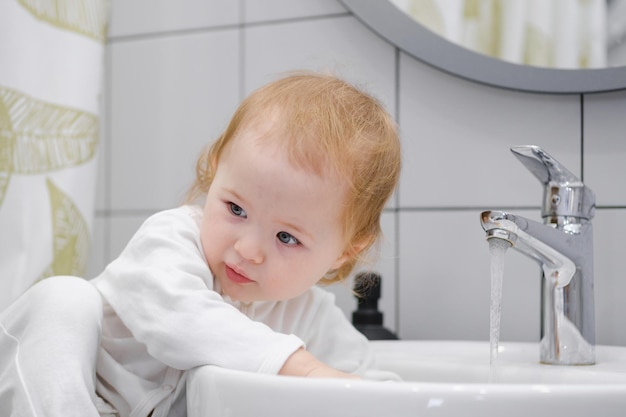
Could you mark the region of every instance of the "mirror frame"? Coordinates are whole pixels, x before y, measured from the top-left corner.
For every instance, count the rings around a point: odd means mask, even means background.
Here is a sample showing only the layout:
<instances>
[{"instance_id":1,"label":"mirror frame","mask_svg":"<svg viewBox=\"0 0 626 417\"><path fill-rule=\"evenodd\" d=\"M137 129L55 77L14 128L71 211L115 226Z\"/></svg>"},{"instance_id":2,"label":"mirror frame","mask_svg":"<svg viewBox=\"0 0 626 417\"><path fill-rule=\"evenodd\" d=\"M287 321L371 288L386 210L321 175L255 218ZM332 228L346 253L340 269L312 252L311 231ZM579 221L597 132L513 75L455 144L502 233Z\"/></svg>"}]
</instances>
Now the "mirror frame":
<instances>
[{"instance_id":1,"label":"mirror frame","mask_svg":"<svg viewBox=\"0 0 626 417\"><path fill-rule=\"evenodd\" d=\"M608 92L626 89L626 67L617 67L601 69L559 69L525 66L507 62L474 52L446 40L418 23L387 0L339 0L353 15L376 33L411 56L431 66L453 75L472 81L488 85L512 90L536 93L573 94Z\"/></svg>"}]
</instances>

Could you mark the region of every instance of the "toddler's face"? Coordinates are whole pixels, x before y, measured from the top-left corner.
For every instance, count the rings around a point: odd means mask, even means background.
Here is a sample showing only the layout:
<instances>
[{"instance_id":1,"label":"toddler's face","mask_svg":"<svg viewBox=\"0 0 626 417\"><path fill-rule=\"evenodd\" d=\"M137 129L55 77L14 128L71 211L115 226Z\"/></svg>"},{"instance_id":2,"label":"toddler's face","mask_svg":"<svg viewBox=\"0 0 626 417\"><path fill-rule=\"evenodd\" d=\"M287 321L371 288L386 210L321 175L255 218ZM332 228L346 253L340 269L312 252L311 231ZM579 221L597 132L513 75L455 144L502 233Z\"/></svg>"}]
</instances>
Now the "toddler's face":
<instances>
[{"instance_id":1,"label":"toddler's face","mask_svg":"<svg viewBox=\"0 0 626 417\"><path fill-rule=\"evenodd\" d=\"M201 228L201 241L211 270L223 293L233 299L245 302L264 300L284 300L300 295L313 285L330 270L339 267L345 260L343 255L344 245L339 219L345 194L345 182L333 175L323 178L295 167L288 161L286 153L269 138L261 142L257 139L266 132L261 125L244 131L224 150L207 196Z\"/></svg>"}]
</instances>

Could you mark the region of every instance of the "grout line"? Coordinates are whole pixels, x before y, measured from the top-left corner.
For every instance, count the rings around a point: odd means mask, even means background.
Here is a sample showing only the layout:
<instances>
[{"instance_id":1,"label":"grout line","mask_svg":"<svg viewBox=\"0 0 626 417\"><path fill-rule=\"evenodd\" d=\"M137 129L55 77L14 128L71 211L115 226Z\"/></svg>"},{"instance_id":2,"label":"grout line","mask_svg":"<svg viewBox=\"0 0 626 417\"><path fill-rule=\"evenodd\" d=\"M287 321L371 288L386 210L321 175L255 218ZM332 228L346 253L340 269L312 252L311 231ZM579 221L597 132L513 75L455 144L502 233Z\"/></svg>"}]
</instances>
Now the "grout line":
<instances>
[{"instance_id":1,"label":"grout line","mask_svg":"<svg viewBox=\"0 0 626 417\"><path fill-rule=\"evenodd\" d=\"M394 214L395 219L398 220L400 213L430 213L434 212L439 213L446 212L450 213L455 212L478 212L488 210L483 207L428 207L424 208L412 207L402 207L398 208L385 208L382 212ZM137 216L148 216L171 207L163 207L161 208L122 209L96 209L94 214L98 217L114 217ZM496 209L507 211L535 210L540 211L540 206L499 207ZM599 205L595 207L600 210L626 209L626 205ZM396 230L396 246L394 254L397 257L399 253L399 223Z\"/></svg>"},{"instance_id":2,"label":"grout line","mask_svg":"<svg viewBox=\"0 0 626 417\"><path fill-rule=\"evenodd\" d=\"M402 212L461 212L476 211L481 212L487 210L501 210L505 211L522 210L540 210L541 206L509 206L493 205L488 207L482 206L459 206L455 207L449 206L415 207L399 207L395 210Z\"/></svg>"},{"instance_id":3,"label":"grout line","mask_svg":"<svg viewBox=\"0 0 626 417\"><path fill-rule=\"evenodd\" d=\"M400 211L396 209L394 215L394 231L395 235L394 254L394 284L395 289L394 300L394 320L395 334L398 335L400 327L400 305L399 301L400 297L400 259ZM399 130L400 120L400 50L396 46L395 51L395 118ZM395 195L395 204L396 208L400 207L399 187L397 187Z\"/></svg>"},{"instance_id":4,"label":"grout line","mask_svg":"<svg viewBox=\"0 0 626 417\"><path fill-rule=\"evenodd\" d=\"M604 210L621 209L626 209L626 206L614 205L597 205L596 208L596 210Z\"/></svg>"},{"instance_id":5,"label":"grout line","mask_svg":"<svg viewBox=\"0 0 626 417\"><path fill-rule=\"evenodd\" d=\"M107 41L111 44L115 44L135 41L156 40L166 38L170 38L178 36L183 36L206 33L217 32L228 30L235 30L240 26L240 22L235 24L221 25L216 26L191 28L182 29L164 30L152 32L128 35L110 36Z\"/></svg>"},{"instance_id":6,"label":"grout line","mask_svg":"<svg viewBox=\"0 0 626 417\"><path fill-rule=\"evenodd\" d=\"M584 150L584 120L585 116L584 107L584 94L580 94L580 139L581 157L580 162L581 182L585 183L584 182L584 159L585 155Z\"/></svg>"},{"instance_id":7,"label":"grout line","mask_svg":"<svg viewBox=\"0 0 626 417\"><path fill-rule=\"evenodd\" d=\"M240 13L239 20L239 25L237 33L239 38L239 70L238 68L239 76L239 93L238 91L239 102L243 101L246 90L245 79L245 52L246 44L245 39L246 33L244 24L246 15L245 12L245 0L239 0L239 7Z\"/></svg>"},{"instance_id":8,"label":"grout line","mask_svg":"<svg viewBox=\"0 0 626 417\"><path fill-rule=\"evenodd\" d=\"M104 157L102 162L104 166L102 171L104 176L104 205L106 211L110 211L112 204L112 169L113 165L112 158L112 127L113 123L112 110L112 88L107 88L113 84L113 55L111 46L107 44L107 54L105 71L104 92L102 97L104 102L105 110L104 108L105 115L104 120L105 126L104 130L105 134L103 146ZM106 265L110 260L111 232L111 221L110 216L106 215L104 219L103 244L103 261ZM99 211L96 210L96 216Z\"/></svg>"},{"instance_id":9,"label":"grout line","mask_svg":"<svg viewBox=\"0 0 626 417\"><path fill-rule=\"evenodd\" d=\"M348 12L311 16L299 17L253 22L246 22L241 18L246 16L243 12L243 7L240 7L240 21L236 23L231 24L180 29L166 30L137 34L113 36L108 37L108 43L113 44L123 42L147 40L152 40L177 36L181 36L222 31L227 30L236 30L242 27L258 27L276 25L328 19L331 18L341 18L351 16Z\"/></svg>"},{"instance_id":10,"label":"grout line","mask_svg":"<svg viewBox=\"0 0 626 417\"><path fill-rule=\"evenodd\" d=\"M353 17L352 13L348 12L342 12L338 13L332 13L321 15L310 16L306 16L287 18L268 20L261 21L255 22L245 22L243 26L250 27L259 27L271 25L296 23L303 22L319 20L341 18L349 17Z\"/></svg>"}]
</instances>

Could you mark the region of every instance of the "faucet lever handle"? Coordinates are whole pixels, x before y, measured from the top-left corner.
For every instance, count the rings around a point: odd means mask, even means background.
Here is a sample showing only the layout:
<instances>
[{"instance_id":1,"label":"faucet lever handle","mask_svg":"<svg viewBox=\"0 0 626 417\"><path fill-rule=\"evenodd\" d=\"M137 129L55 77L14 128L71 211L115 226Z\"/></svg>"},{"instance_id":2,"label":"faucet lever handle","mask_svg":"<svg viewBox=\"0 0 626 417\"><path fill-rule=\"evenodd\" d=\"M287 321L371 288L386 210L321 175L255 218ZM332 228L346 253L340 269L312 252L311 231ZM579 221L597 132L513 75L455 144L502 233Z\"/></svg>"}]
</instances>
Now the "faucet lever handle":
<instances>
[{"instance_id":1,"label":"faucet lever handle","mask_svg":"<svg viewBox=\"0 0 626 417\"><path fill-rule=\"evenodd\" d=\"M542 211L542 218L553 218L566 216L590 220L595 215L595 194L576 176L550 155L538 146L532 145L511 147L511 151L531 172L544 185L544 199Z\"/></svg>"},{"instance_id":2,"label":"faucet lever handle","mask_svg":"<svg viewBox=\"0 0 626 417\"><path fill-rule=\"evenodd\" d=\"M571 186L582 185L581 180L573 174L564 166L538 146L532 145L525 145L523 146L516 146L511 148L511 152L524 164L543 185L553 182L563 186Z\"/></svg>"}]
</instances>

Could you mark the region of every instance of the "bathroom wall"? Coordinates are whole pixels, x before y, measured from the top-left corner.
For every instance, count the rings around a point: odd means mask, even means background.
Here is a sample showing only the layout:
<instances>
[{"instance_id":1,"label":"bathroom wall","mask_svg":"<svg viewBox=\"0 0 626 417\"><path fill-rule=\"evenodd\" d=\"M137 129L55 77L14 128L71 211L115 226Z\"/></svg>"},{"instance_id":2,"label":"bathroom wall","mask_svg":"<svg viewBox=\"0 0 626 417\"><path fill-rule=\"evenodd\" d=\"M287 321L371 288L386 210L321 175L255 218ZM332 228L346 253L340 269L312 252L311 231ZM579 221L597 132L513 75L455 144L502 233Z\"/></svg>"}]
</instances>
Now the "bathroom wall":
<instances>
[{"instance_id":1,"label":"bathroom wall","mask_svg":"<svg viewBox=\"0 0 626 417\"><path fill-rule=\"evenodd\" d=\"M488 246L478 220L483 209L506 209L538 220L542 186L509 152L511 145L538 144L583 178L597 194L598 209L595 220L595 272L597 339L600 344L626 345L626 330L619 320L626 315L624 267L625 246L620 237L626 235L626 140L626 92L585 95L541 95L504 90L473 83L442 73L399 51L365 27L335 0L194 1L138 0L113 0L107 63L107 83L96 218L89 276L94 276L119 253L141 222L154 212L178 205L191 181L195 159L202 147L221 133L238 102L252 90L290 70L303 68L336 72L380 98L399 122L404 150L404 165L400 187L383 216L385 235L380 258L372 267L383 274L383 296L380 305L385 315L385 324L405 339L488 339L490 287ZM502 328L502 340L535 341L539 338L540 267L511 250L506 255ZM346 286L331 287L348 316L357 304Z\"/></svg>"}]
</instances>

